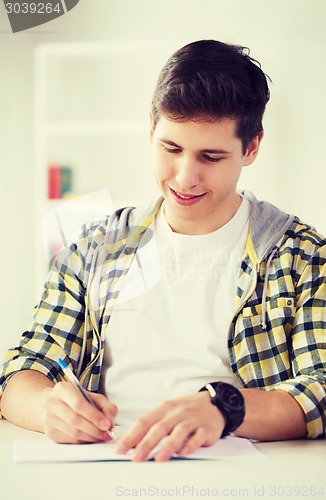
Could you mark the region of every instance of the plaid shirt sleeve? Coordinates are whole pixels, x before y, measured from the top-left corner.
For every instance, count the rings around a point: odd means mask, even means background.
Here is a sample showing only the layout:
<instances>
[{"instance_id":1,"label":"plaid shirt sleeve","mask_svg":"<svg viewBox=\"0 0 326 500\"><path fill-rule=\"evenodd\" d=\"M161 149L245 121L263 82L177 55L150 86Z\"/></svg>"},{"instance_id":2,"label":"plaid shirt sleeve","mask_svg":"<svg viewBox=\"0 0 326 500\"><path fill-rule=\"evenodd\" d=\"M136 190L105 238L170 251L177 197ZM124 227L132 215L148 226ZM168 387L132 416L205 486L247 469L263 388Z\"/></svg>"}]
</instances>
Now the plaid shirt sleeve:
<instances>
[{"instance_id":1,"label":"plaid shirt sleeve","mask_svg":"<svg viewBox=\"0 0 326 500\"><path fill-rule=\"evenodd\" d=\"M131 208L124 209L122 215L120 210L104 220L86 224L80 233L68 247L59 252L49 273L39 305L35 309L32 323L28 331L24 332L18 346L8 351L6 359L0 373L0 398L8 380L17 371L31 369L40 372L55 382L62 380L63 376L56 361L61 357L77 375L83 386L93 391L98 390L101 364L100 355L103 344L100 338L100 328L105 330L117 295L117 291L126 273L141 237L155 215L158 206L147 216L140 226L133 227L129 230L127 221ZM106 256L99 268L99 277L103 273L102 280L98 283L99 289L95 294L99 302L96 306L89 303L91 292L91 284L97 264L97 258L100 254ZM116 231L121 219L121 230ZM97 316L101 316L101 327Z\"/></svg>"},{"instance_id":2,"label":"plaid shirt sleeve","mask_svg":"<svg viewBox=\"0 0 326 500\"><path fill-rule=\"evenodd\" d=\"M296 310L289 344L293 375L293 379L289 379L275 385L272 389L280 389L289 392L300 405L304 412L307 424L308 437L326 437L326 249L324 245L312 254L306 263L307 256L303 256L299 265L301 269L296 288L297 292Z\"/></svg>"},{"instance_id":3,"label":"plaid shirt sleeve","mask_svg":"<svg viewBox=\"0 0 326 500\"><path fill-rule=\"evenodd\" d=\"M291 394L300 405L306 418L307 434L308 438L326 437L326 242L315 233L297 224L294 230L289 231L270 263L266 280L267 259L259 265L252 254L243 262L238 291L239 309L233 321L229 341L230 355L232 367L239 384L243 387L271 390L284 390ZM264 287L266 287L266 296L264 300ZM252 276L257 273L255 280Z\"/></svg>"},{"instance_id":4,"label":"plaid shirt sleeve","mask_svg":"<svg viewBox=\"0 0 326 500\"><path fill-rule=\"evenodd\" d=\"M29 329L22 334L19 345L7 352L6 358L0 374L0 397L8 380L14 373L21 370L32 369L40 372L55 382L62 380L62 376L56 360L60 357L66 360L74 371L77 367L81 349L84 327L85 306L84 302L85 294L85 256L89 248L88 238L80 238L78 246L73 243L67 248L60 251L53 263L47 278L41 299L33 314L33 320Z\"/></svg>"}]
</instances>

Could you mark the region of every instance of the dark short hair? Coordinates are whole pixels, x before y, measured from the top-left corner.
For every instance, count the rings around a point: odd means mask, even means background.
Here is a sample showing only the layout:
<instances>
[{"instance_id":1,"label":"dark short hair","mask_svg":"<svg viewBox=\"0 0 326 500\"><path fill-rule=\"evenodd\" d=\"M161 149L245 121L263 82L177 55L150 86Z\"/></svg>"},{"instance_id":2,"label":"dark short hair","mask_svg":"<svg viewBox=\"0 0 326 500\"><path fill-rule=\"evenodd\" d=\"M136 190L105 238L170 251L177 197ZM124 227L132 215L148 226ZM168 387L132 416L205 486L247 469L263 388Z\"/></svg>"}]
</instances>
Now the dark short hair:
<instances>
[{"instance_id":1,"label":"dark short hair","mask_svg":"<svg viewBox=\"0 0 326 500\"><path fill-rule=\"evenodd\" d=\"M213 40L201 40L189 44L175 52L169 59L161 71L157 82L152 101L153 131L162 113L169 118L182 121L191 119L198 120L216 121L223 118L237 119L237 135L241 140L244 153L251 140L263 130L262 120L266 105L269 99L268 77L263 72L259 63L249 56L249 49L236 45L232 45Z\"/></svg>"}]
</instances>

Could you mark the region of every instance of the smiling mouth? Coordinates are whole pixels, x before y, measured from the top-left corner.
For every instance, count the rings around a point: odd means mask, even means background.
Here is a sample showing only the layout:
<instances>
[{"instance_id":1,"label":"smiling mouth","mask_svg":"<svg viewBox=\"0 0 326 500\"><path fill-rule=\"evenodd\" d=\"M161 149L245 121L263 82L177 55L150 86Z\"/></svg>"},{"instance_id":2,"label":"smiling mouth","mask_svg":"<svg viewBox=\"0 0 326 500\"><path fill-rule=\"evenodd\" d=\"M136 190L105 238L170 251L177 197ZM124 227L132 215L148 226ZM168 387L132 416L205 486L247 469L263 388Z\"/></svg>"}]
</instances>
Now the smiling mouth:
<instances>
[{"instance_id":1,"label":"smiling mouth","mask_svg":"<svg viewBox=\"0 0 326 500\"><path fill-rule=\"evenodd\" d=\"M174 195L176 195L182 199L186 200L190 199L199 198L203 196L204 196L205 193L204 193L197 195L183 194L178 192L171 188L170 189Z\"/></svg>"},{"instance_id":2,"label":"smiling mouth","mask_svg":"<svg viewBox=\"0 0 326 500\"><path fill-rule=\"evenodd\" d=\"M197 195L186 194L180 193L176 191L170 187L170 190L174 198L181 204L192 204L200 200L207 193L204 193Z\"/></svg>"}]
</instances>

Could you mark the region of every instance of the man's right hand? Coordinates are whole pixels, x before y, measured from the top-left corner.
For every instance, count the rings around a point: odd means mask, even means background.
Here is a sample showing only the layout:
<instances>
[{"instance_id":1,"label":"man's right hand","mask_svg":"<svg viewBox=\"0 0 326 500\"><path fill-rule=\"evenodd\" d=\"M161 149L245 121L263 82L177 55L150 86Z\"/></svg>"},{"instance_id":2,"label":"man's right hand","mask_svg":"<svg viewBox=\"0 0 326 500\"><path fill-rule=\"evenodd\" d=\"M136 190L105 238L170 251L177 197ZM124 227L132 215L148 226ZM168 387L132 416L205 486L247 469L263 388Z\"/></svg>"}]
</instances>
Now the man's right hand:
<instances>
[{"instance_id":1,"label":"man's right hand","mask_svg":"<svg viewBox=\"0 0 326 500\"><path fill-rule=\"evenodd\" d=\"M117 413L117 407L108 401L104 395L88 392L88 395L93 402L95 406L91 405L70 382L61 382L51 387L47 387L43 389L43 413L44 431L47 436L54 441L60 443L70 443L74 444L107 441L111 439L107 432L110 429L114 426L114 420Z\"/></svg>"},{"instance_id":2,"label":"man's right hand","mask_svg":"<svg viewBox=\"0 0 326 500\"><path fill-rule=\"evenodd\" d=\"M11 375L0 401L1 412L4 418L16 425L32 430L45 433L49 438L59 443L90 443L110 440L107 430L113 427L118 408L111 403L103 395L87 392L95 405L90 404L70 382L62 382L55 384L43 374L35 370L27 369Z\"/></svg>"}]
</instances>

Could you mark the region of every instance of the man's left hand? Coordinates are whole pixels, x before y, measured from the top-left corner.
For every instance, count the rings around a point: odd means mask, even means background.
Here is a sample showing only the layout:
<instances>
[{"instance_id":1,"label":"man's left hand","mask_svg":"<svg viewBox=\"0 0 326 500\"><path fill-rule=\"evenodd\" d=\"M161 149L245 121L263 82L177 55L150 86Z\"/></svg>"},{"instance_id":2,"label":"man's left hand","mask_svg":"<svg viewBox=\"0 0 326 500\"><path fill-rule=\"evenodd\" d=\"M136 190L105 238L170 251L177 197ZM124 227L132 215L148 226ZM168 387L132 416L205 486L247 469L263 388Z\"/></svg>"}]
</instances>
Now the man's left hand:
<instances>
[{"instance_id":1,"label":"man's left hand","mask_svg":"<svg viewBox=\"0 0 326 500\"><path fill-rule=\"evenodd\" d=\"M203 391L192 395L165 402L136 421L125 436L118 442L117 452L125 453L132 448L135 448L131 457L133 461L144 461L162 439L166 438L153 458L157 461L167 461L175 453L181 456L187 456L202 446L208 446L219 440L225 425L225 419L219 410L211 403L208 391Z\"/></svg>"}]
</instances>

